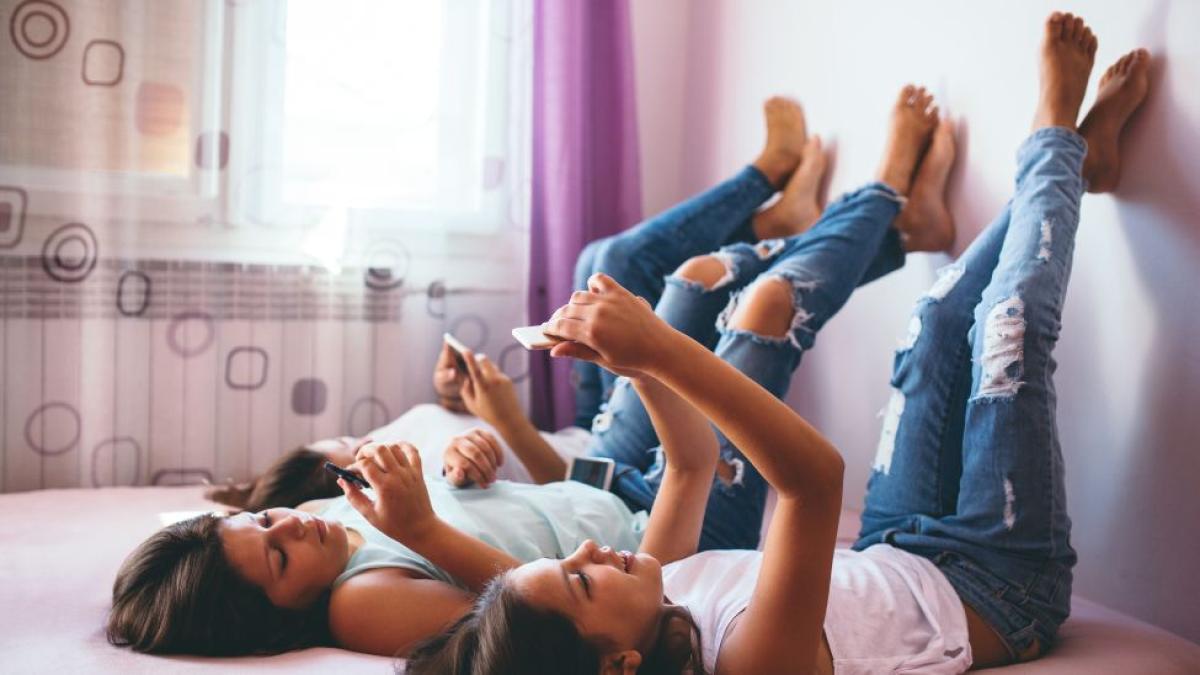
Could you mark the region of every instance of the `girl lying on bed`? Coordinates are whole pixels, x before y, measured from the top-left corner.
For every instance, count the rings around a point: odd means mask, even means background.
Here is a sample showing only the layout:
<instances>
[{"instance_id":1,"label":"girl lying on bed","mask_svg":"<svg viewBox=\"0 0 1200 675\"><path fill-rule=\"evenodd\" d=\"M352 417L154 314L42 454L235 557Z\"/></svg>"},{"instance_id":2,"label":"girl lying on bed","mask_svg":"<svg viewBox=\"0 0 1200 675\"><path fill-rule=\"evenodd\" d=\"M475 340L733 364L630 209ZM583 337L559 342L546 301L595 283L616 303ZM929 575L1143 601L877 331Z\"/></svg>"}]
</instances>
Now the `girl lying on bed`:
<instances>
[{"instance_id":1,"label":"girl lying on bed","mask_svg":"<svg viewBox=\"0 0 1200 675\"><path fill-rule=\"evenodd\" d=\"M438 478L425 488L432 511L447 525L431 532L411 533L404 524L418 519L381 511L366 519L343 498L323 503L299 503L325 494L303 493L327 458L348 462L356 454L355 469L399 445L369 445L347 437L278 463L246 497L249 506L273 506L272 499L287 500L301 509L271 508L224 517L204 516L164 528L141 545L124 563L115 583L108 632L110 641L143 651L231 654L277 651L326 643L391 656L434 634L466 613L486 580L524 560L566 555L587 539L614 541L632 549L637 546L645 516L635 516L613 495L576 483L533 485L500 481L487 490L457 490ZM786 214L807 213L796 200L815 201L816 175L797 169L806 140L798 105L775 99L767 105L768 144L761 156L736 179L642 225L618 241L627 253L632 240L646 247L665 247L671 235L718 245L743 221L780 231ZM468 355L471 378L459 383L461 400L484 420L493 421L516 405L510 386L487 360L477 362ZM461 470L448 457L451 479L489 483L492 475ZM453 380L434 375L442 405L454 408ZM675 246L670 256L643 250L649 258L684 261L697 244ZM777 204L756 216L753 210L787 179L785 194ZM435 534L434 543L415 553L416 536ZM299 483L300 490L287 493L289 482ZM599 254L587 264L608 259Z\"/></svg>"},{"instance_id":2,"label":"girl lying on bed","mask_svg":"<svg viewBox=\"0 0 1200 675\"><path fill-rule=\"evenodd\" d=\"M549 329L569 341L554 348L554 355L584 358L627 376L641 395L664 446L660 495L637 555L587 542L564 560L536 560L491 581L470 615L413 654L408 673L614 673L948 672L1033 658L1051 646L1069 611L1073 563L1056 426L1052 349L1057 339L1083 191L1113 189L1119 172L1117 137L1147 91L1148 54L1132 51L1105 72L1096 104L1077 130L1076 123L1098 41L1080 19L1055 12L1046 22L1041 55L1041 94L1031 134L1019 149L1015 194L1006 208L917 305L909 339L896 358L892 404L866 499L862 531L853 551L835 551L844 461L829 442L766 389L654 315L646 304L601 274L557 314ZM710 421L741 449L780 497L763 551L696 552L720 449ZM914 94L905 88L879 182L848 198L863 207L837 229L880 228L904 192L928 121L904 102ZM367 467L379 484L396 485L372 505L350 487L353 503L363 510L401 507L427 515L419 484L406 477L419 469L419 458L410 453L381 457L382 468ZM787 361L794 321L777 316L775 367ZM776 288L782 297L816 285L766 279L757 288ZM734 311L730 324L745 329L756 323L749 312Z\"/></svg>"}]
</instances>

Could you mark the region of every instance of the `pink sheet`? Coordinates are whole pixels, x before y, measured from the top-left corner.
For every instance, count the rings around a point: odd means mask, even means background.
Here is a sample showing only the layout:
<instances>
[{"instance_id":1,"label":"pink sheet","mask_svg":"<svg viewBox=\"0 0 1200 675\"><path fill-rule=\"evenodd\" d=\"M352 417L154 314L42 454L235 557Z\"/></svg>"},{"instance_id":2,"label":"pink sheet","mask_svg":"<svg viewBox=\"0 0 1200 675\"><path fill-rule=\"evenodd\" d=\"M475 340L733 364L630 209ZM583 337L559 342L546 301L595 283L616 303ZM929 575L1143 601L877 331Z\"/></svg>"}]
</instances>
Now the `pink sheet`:
<instances>
[{"instance_id":1,"label":"pink sheet","mask_svg":"<svg viewBox=\"0 0 1200 675\"><path fill-rule=\"evenodd\" d=\"M136 673L228 670L299 673L320 672L389 674L395 661L336 649L310 649L277 656L222 659L147 656L107 645L101 628L108 607L113 576L127 552L159 526L159 512L215 508L200 497L200 487L120 488L92 490L52 490L0 495L0 646L5 647L0 662L2 672ZM1073 616L1063 628L1061 644L1052 653L1035 662L1006 668L1004 673L1023 674L1078 673L1124 675L1128 673L1200 673L1200 647L1170 633L1077 597ZM857 530L857 514L845 511L839 537L846 544Z\"/></svg>"}]
</instances>

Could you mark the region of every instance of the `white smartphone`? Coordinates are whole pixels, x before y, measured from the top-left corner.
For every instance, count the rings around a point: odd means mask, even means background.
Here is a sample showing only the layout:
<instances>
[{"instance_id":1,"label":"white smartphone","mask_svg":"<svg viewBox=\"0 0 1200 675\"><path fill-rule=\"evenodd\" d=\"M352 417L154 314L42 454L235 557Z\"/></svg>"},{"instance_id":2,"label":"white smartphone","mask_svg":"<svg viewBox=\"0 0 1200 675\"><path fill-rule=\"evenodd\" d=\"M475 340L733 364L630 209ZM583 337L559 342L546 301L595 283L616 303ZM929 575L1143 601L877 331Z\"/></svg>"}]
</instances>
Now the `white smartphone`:
<instances>
[{"instance_id":1,"label":"white smartphone","mask_svg":"<svg viewBox=\"0 0 1200 675\"><path fill-rule=\"evenodd\" d=\"M511 332L514 338L528 350L542 350L549 349L558 343L563 341L562 339L545 334L540 325L513 328Z\"/></svg>"},{"instance_id":2,"label":"white smartphone","mask_svg":"<svg viewBox=\"0 0 1200 675\"><path fill-rule=\"evenodd\" d=\"M615 463L613 459L597 457L573 457L567 471L567 480L572 480L584 483L603 490L608 490L611 486Z\"/></svg>"},{"instance_id":3,"label":"white smartphone","mask_svg":"<svg viewBox=\"0 0 1200 675\"><path fill-rule=\"evenodd\" d=\"M450 347L454 355L456 366L460 373L465 375L469 375L469 373L463 353L467 348L464 344L449 332L443 332L443 341Z\"/></svg>"}]
</instances>

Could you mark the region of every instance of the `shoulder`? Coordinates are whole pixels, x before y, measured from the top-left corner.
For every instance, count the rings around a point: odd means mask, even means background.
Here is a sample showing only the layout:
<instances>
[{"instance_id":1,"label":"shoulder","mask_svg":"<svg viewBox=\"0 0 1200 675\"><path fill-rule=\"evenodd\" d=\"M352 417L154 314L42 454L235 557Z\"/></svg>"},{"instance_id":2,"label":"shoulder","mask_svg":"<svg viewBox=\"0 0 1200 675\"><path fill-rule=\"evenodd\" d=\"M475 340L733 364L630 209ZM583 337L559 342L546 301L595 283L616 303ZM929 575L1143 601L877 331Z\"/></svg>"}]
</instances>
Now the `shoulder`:
<instances>
[{"instance_id":1,"label":"shoulder","mask_svg":"<svg viewBox=\"0 0 1200 675\"><path fill-rule=\"evenodd\" d=\"M443 582L421 577L416 572L399 568L384 568L365 571L349 578L332 592L329 607L329 626L335 641L342 647L356 651L392 656L433 635L467 611L473 600L471 594Z\"/></svg>"}]
</instances>

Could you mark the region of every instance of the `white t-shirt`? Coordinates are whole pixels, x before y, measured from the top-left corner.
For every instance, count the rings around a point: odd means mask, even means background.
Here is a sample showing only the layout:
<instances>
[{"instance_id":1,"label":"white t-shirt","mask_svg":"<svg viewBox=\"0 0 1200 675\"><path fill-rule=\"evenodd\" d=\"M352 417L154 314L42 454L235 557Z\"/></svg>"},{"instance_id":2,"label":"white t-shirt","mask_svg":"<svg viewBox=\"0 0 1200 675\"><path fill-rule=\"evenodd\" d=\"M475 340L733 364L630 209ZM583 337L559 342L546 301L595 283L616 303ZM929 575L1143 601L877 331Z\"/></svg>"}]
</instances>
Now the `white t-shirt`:
<instances>
[{"instance_id":1,"label":"white t-shirt","mask_svg":"<svg viewBox=\"0 0 1200 675\"><path fill-rule=\"evenodd\" d=\"M436 404L420 404L412 408L393 421L370 432L367 436L377 442L388 443L409 442L419 449L425 474L441 476L444 450L451 437L475 427L483 428L494 433L506 460L497 470L497 479L528 483L533 481L528 471L494 428L472 415L452 412ZM584 454L591 436L589 432L578 427L568 427L553 433L539 432L549 445L565 460Z\"/></svg>"},{"instance_id":2,"label":"white t-shirt","mask_svg":"<svg viewBox=\"0 0 1200 675\"><path fill-rule=\"evenodd\" d=\"M837 673L857 674L892 673L964 673L971 665L972 657L965 614L960 598L943 575L930 561L882 543L860 552L843 549L835 550L824 629ZM748 606L762 564L761 551L707 551L663 567L664 592L672 602L688 607L701 630L704 665L712 672L729 623Z\"/></svg>"}]
</instances>

